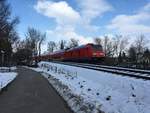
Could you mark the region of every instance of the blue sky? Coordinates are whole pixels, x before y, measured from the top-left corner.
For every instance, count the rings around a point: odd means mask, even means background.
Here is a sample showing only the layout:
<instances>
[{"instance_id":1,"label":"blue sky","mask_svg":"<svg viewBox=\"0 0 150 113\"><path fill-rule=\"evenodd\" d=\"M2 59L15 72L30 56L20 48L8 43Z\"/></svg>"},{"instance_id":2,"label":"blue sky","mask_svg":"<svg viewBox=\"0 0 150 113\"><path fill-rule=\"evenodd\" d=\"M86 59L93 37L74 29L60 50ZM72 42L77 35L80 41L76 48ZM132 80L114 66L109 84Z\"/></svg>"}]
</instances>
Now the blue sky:
<instances>
[{"instance_id":1,"label":"blue sky","mask_svg":"<svg viewBox=\"0 0 150 113\"><path fill-rule=\"evenodd\" d=\"M48 40L58 41L62 39L67 40L71 38L76 38L82 43L86 43L92 41L92 37L99 37L107 34L110 35L118 34L129 35L145 34L150 36L150 0L62 0L7 0L11 5L13 16L17 16L21 19L17 29L22 39L23 39L28 27L33 27L47 33Z\"/></svg>"}]
</instances>

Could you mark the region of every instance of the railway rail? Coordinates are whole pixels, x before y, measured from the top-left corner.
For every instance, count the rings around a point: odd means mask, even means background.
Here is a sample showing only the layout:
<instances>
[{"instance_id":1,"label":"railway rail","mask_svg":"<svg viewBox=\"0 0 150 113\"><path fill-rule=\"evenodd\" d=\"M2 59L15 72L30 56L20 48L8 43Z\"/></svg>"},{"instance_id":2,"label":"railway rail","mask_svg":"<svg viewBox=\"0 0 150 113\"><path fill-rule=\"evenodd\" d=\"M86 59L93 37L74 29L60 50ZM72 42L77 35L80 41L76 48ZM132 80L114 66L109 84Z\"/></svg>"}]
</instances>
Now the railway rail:
<instances>
[{"instance_id":1,"label":"railway rail","mask_svg":"<svg viewBox=\"0 0 150 113\"><path fill-rule=\"evenodd\" d=\"M100 71L112 73L117 74L122 76L126 76L133 77L139 79L150 80L150 71L148 70L132 69L128 68L116 67L101 65L91 64L83 63L67 62L53 61L54 63L58 63L66 65L74 66L84 68L95 70Z\"/></svg>"}]
</instances>

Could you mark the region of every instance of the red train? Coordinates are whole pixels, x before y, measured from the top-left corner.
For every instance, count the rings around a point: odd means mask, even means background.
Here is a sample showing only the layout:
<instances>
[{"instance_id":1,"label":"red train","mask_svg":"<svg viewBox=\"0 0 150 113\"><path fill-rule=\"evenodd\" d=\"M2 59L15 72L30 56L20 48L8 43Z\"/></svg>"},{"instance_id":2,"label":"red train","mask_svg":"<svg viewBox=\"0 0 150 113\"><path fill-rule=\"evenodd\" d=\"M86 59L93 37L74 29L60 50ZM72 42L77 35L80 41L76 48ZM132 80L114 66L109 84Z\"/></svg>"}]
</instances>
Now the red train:
<instances>
[{"instance_id":1,"label":"red train","mask_svg":"<svg viewBox=\"0 0 150 113\"><path fill-rule=\"evenodd\" d=\"M100 61L105 57L105 53L104 53L101 45L95 45L91 43L84 45L70 49L61 51L58 51L47 55L43 55L39 57L39 56L34 57L33 60L37 61L46 60L52 60L67 61L75 61L79 62L90 61Z\"/></svg>"}]
</instances>

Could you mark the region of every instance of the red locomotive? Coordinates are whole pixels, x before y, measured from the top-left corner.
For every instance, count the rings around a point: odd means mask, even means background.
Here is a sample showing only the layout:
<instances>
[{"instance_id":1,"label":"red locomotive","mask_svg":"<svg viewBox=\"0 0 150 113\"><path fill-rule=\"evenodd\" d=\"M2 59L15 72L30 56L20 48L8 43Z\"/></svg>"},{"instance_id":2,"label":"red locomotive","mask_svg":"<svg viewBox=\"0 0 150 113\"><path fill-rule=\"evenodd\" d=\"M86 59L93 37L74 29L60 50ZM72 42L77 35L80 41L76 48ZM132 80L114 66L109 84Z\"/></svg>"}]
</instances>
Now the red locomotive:
<instances>
[{"instance_id":1,"label":"red locomotive","mask_svg":"<svg viewBox=\"0 0 150 113\"><path fill-rule=\"evenodd\" d=\"M101 61L105 56L104 51L103 53L102 46L100 45L95 45L91 43L84 45L70 49L61 51L56 51L58 52L51 53L47 55L43 55L39 57L35 57L32 59L36 61L47 60L52 60L67 61L75 61L79 62L90 61Z\"/></svg>"}]
</instances>

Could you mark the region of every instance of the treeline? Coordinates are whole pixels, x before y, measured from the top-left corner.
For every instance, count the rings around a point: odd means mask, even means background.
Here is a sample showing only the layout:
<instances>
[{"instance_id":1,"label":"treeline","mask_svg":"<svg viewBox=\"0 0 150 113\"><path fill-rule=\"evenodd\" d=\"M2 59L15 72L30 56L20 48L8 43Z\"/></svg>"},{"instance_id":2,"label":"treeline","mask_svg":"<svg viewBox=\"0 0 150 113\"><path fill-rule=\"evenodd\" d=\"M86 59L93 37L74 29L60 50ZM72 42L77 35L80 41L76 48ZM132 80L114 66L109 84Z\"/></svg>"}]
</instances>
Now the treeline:
<instances>
[{"instance_id":1,"label":"treeline","mask_svg":"<svg viewBox=\"0 0 150 113\"><path fill-rule=\"evenodd\" d=\"M140 35L136 37L132 38L133 37L125 37L121 35L117 35L113 37L104 36L106 37L100 38L95 38L94 42L96 43L94 44L99 44L103 46L103 51L105 52L106 58L104 64L109 65L115 65L127 67L144 68L150 68L150 51L148 43L150 41L144 35Z\"/></svg>"},{"instance_id":2,"label":"treeline","mask_svg":"<svg viewBox=\"0 0 150 113\"><path fill-rule=\"evenodd\" d=\"M16 42L19 38L18 33L17 35L16 28L15 30L17 24L19 23L19 19L16 17L12 18L11 15L10 5L5 1L7 0L0 0L0 60L1 58L0 63L0 65L8 65L12 62L10 62L12 58L13 52L13 47Z\"/></svg>"}]
</instances>

